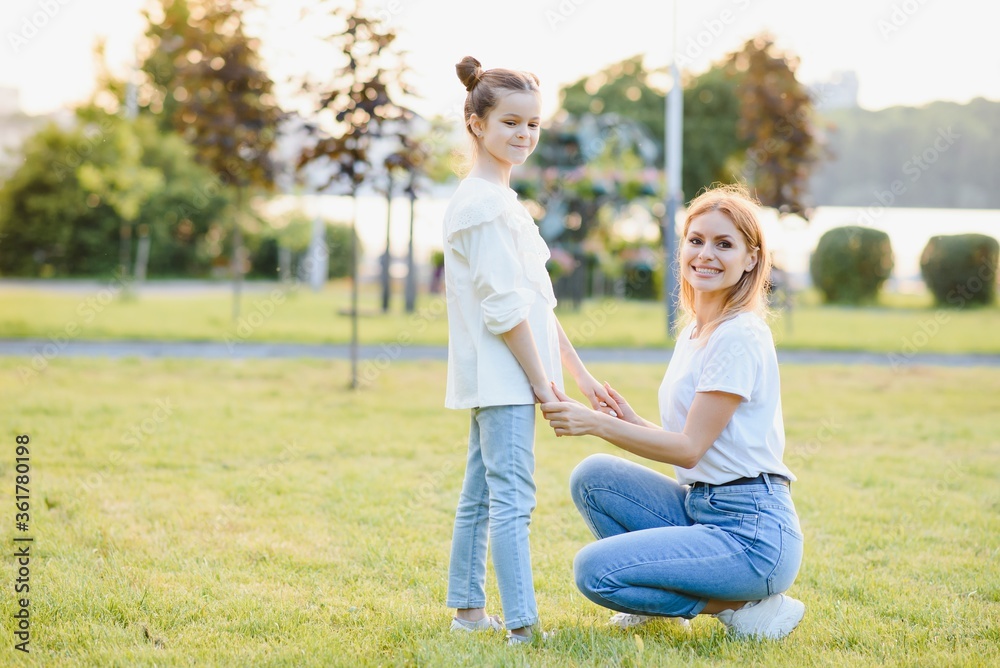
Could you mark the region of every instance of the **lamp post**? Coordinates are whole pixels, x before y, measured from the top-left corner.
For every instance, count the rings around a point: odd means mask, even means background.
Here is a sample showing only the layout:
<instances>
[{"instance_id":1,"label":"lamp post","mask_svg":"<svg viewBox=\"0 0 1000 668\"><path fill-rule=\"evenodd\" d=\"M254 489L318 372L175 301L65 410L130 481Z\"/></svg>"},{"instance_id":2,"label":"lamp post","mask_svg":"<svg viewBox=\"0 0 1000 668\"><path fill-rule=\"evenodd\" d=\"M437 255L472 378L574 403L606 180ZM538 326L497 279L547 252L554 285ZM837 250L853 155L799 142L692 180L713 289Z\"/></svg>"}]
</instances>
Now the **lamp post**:
<instances>
[{"instance_id":1,"label":"lamp post","mask_svg":"<svg viewBox=\"0 0 1000 668\"><path fill-rule=\"evenodd\" d=\"M665 254L664 289L667 318L666 324L668 337L672 335L677 321L677 260L676 216L681 196L682 134L682 114L683 102L680 73L677 64L677 0L673 1L673 29L672 52L670 69L672 80L672 85L667 97L665 108L666 120L665 144L666 190L666 212L663 224L663 241Z\"/></svg>"},{"instance_id":2,"label":"lamp post","mask_svg":"<svg viewBox=\"0 0 1000 668\"><path fill-rule=\"evenodd\" d=\"M407 273L405 287L405 311L412 314L415 310L417 294L414 255L414 227L416 192L416 174L411 171L409 183L406 189L406 193L409 199L409 236L407 254Z\"/></svg>"}]
</instances>

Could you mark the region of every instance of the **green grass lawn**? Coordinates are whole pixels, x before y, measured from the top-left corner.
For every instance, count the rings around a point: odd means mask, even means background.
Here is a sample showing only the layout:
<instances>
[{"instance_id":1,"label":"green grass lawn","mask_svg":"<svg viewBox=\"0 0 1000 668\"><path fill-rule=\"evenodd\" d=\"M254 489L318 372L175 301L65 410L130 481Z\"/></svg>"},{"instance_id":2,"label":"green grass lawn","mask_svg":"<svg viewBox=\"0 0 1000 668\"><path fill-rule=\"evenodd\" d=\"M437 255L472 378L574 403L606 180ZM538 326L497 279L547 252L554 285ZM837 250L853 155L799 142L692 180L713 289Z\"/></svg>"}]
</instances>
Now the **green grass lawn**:
<instances>
[{"instance_id":1,"label":"green grass lawn","mask_svg":"<svg viewBox=\"0 0 1000 668\"><path fill-rule=\"evenodd\" d=\"M198 295L149 295L127 298L109 291L73 295L6 286L0 293L0 338L20 338L92 340L125 339L329 343L344 343L350 340L350 319L342 313L349 307L349 283L330 283L324 292L314 293L305 287L285 291L276 287L244 294L240 321L233 322L231 297L225 293ZM927 296L886 295L877 306L853 308L821 306L813 293L803 293L793 311L774 318L773 328L778 346L788 349L856 350L886 352L1000 353L1000 306L938 311ZM579 347L660 347L672 344L666 335L665 309L661 303L627 301L593 300L575 312L568 303L559 307L559 316L567 332ZM443 297L421 294L415 314L403 313L399 291L389 314L379 312L380 297L376 286L365 286L360 305L359 331L362 343L444 345L447 339L446 305Z\"/></svg>"},{"instance_id":2,"label":"green grass lawn","mask_svg":"<svg viewBox=\"0 0 1000 668\"><path fill-rule=\"evenodd\" d=\"M575 552L591 539L568 494L569 472L587 453L615 451L596 439L556 439L541 422L536 433L538 504L532 523L533 562L542 625L558 634L544 646L507 648L498 636L454 636L447 631L450 612L443 607L452 518L462 476L468 415L442 409L444 363L394 363L365 391L346 390L347 363L340 361L230 361L61 359L26 384L15 375L22 358L0 358L0 436L7 515L1 531L8 555L13 552L15 435L31 437L31 655L12 650L14 559L3 559L0 607L4 642L0 664L35 666L368 666L712 666L986 666L1000 663L1000 426L996 419L1000 374L988 369L793 366L782 369L789 463L800 479L792 488L806 537L805 564L790 593L807 603L806 619L784 643L727 640L715 619L697 618L689 635L660 622L630 633L605 627L609 614L576 592L570 567ZM655 416L655 396L663 368L595 365L595 374L614 383L643 414ZM492 571L488 587L492 612L500 612Z\"/></svg>"}]
</instances>

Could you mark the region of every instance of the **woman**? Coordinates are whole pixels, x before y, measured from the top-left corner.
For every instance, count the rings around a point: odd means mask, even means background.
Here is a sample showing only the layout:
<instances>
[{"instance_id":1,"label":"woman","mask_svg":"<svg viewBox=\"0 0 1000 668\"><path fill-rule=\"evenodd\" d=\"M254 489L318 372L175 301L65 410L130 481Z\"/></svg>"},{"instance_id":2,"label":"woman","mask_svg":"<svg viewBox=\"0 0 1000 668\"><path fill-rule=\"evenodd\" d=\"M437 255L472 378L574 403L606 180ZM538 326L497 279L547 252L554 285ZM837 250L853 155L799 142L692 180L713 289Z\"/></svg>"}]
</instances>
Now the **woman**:
<instances>
[{"instance_id":1,"label":"woman","mask_svg":"<svg viewBox=\"0 0 1000 668\"><path fill-rule=\"evenodd\" d=\"M592 410L556 391L559 402L543 403L542 412L558 436L593 434L636 455L675 466L677 481L632 462L607 455L591 455L576 468L570 481L574 501L598 541L581 549L573 566L578 586L591 601L622 613L611 618L618 626L630 626L658 616L690 619L699 614L713 614L737 637L784 638L803 619L804 604L783 594L793 583L802 559L803 539L789 488L795 476L783 463L784 438L777 359L771 334L763 318L770 261L758 217L758 206L740 186L726 186L704 192L689 205L679 253L681 305L691 320L681 332L658 395L663 428L638 416L620 394L606 386L617 407Z\"/></svg>"}]
</instances>

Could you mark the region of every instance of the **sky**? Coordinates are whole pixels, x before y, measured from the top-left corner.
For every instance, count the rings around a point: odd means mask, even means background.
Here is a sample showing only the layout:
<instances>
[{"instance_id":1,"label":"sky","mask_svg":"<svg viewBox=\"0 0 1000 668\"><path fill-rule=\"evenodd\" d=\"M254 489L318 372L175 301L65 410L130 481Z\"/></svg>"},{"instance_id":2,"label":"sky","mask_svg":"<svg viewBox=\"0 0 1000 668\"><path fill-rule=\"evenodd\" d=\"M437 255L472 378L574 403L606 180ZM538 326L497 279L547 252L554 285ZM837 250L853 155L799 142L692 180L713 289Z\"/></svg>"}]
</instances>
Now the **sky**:
<instances>
[{"instance_id":1,"label":"sky","mask_svg":"<svg viewBox=\"0 0 1000 668\"><path fill-rule=\"evenodd\" d=\"M543 113L547 116L557 108L558 88L620 60L642 54L649 69L670 63L676 38L678 61L687 72L700 73L760 31L769 30L780 48L799 56L798 78L806 84L827 80L838 71L855 71L859 81L859 105L872 110L895 105L919 106L935 100L965 102L978 96L1000 101L1000 50L995 47L1000 4L971 0L843 0L823 3L800 0L675 0L663 0L506 0L496 3L465 0L364 0L362 6L396 28L411 71L410 81L421 97L410 104L421 115L456 115L465 95L453 66L465 55L475 56L485 66L532 70L542 81ZM93 43L101 36L106 37L109 64L120 74L135 60L135 47L144 25L140 12L149 0L4 0L0 13L0 87L19 88L21 108L30 114L47 113L85 100L94 87ZM323 75L324 52L311 46L309 20L302 18L302 9L315 9L318 3L305 0L260 0L264 10L252 31L260 35L268 68L277 82L306 70Z\"/></svg>"}]
</instances>

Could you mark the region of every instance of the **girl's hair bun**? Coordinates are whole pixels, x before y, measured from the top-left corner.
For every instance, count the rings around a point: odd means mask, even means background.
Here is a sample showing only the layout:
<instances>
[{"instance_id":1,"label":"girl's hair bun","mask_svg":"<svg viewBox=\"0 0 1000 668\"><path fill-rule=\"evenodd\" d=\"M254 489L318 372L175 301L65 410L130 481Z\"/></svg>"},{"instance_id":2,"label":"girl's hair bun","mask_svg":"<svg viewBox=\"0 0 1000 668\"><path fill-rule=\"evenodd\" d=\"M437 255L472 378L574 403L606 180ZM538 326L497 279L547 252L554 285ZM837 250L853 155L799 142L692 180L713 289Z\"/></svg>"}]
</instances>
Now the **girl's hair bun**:
<instances>
[{"instance_id":1,"label":"girl's hair bun","mask_svg":"<svg viewBox=\"0 0 1000 668\"><path fill-rule=\"evenodd\" d=\"M479 82L483 73L480 61L470 56L465 56L456 66L456 71L459 78L466 90L471 92Z\"/></svg>"}]
</instances>

